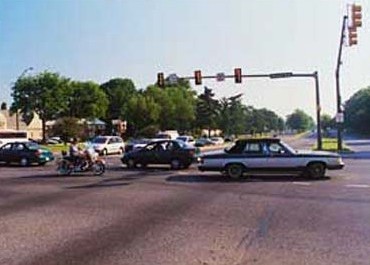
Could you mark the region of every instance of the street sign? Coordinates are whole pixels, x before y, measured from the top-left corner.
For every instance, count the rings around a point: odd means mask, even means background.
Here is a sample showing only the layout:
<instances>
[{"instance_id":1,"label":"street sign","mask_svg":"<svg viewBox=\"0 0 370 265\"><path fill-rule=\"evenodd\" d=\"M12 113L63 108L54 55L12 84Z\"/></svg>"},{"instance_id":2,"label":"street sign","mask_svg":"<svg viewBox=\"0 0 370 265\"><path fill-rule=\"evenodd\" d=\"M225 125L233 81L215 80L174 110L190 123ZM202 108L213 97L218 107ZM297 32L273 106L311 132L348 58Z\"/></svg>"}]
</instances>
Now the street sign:
<instances>
[{"instance_id":1,"label":"street sign","mask_svg":"<svg viewBox=\"0 0 370 265\"><path fill-rule=\"evenodd\" d=\"M337 113L336 116L336 122L339 123L344 123L344 114L342 113Z\"/></svg>"},{"instance_id":2,"label":"street sign","mask_svg":"<svg viewBox=\"0 0 370 265\"><path fill-rule=\"evenodd\" d=\"M217 81L224 81L225 79L225 74L223 73L217 73L216 78Z\"/></svg>"},{"instance_id":3,"label":"street sign","mask_svg":"<svg viewBox=\"0 0 370 265\"><path fill-rule=\"evenodd\" d=\"M283 72L281 73L274 73L269 75L270 78L272 79L281 78L285 78L292 77L293 75L293 73L291 72Z\"/></svg>"},{"instance_id":4,"label":"street sign","mask_svg":"<svg viewBox=\"0 0 370 265\"><path fill-rule=\"evenodd\" d=\"M179 79L177 75L175 74L170 74L167 78L168 81L170 85L174 85L177 84Z\"/></svg>"}]
</instances>

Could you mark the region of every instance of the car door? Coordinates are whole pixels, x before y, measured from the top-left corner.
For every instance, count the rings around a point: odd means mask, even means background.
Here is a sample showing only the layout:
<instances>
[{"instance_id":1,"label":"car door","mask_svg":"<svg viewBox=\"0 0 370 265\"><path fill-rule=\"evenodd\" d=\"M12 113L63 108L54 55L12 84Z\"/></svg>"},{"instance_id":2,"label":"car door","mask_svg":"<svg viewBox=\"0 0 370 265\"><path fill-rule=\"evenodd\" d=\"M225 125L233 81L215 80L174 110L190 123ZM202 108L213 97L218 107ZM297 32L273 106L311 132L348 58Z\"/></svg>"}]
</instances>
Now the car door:
<instances>
[{"instance_id":1,"label":"car door","mask_svg":"<svg viewBox=\"0 0 370 265\"><path fill-rule=\"evenodd\" d=\"M0 148L0 160L1 162L5 162L7 163L12 162L12 143L7 143L9 144L6 144Z\"/></svg>"},{"instance_id":2,"label":"car door","mask_svg":"<svg viewBox=\"0 0 370 265\"><path fill-rule=\"evenodd\" d=\"M243 163L248 170L259 170L265 167L267 163L267 156L265 152L263 150L263 145L259 142L247 142L245 145L242 155L243 157Z\"/></svg>"},{"instance_id":3,"label":"car door","mask_svg":"<svg viewBox=\"0 0 370 265\"><path fill-rule=\"evenodd\" d=\"M117 148L116 147L116 143L115 138L110 138L107 143L107 147L108 153L114 153L118 152Z\"/></svg>"},{"instance_id":4,"label":"car door","mask_svg":"<svg viewBox=\"0 0 370 265\"><path fill-rule=\"evenodd\" d=\"M134 154L136 155L136 162L142 164L155 164L157 159L156 160L156 155L158 147L158 143L150 143L143 148L136 152L138 153Z\"/></svg>"},{"instance_id":5,"label":"car door","mask_svg":"<svg viewBox=\"0 0 370 265\"><path fill-rule=\"evenodd\" d=\"M270 143L266 143L266 149L269 155L268 156L267 168L272 171L289 171L294 170L294 171L298 168L299 164L298 165L299 162L296 158L294 154L293 154L288 150L280 143L276 142L272 142Z\"/></svg>"}]
</instances>

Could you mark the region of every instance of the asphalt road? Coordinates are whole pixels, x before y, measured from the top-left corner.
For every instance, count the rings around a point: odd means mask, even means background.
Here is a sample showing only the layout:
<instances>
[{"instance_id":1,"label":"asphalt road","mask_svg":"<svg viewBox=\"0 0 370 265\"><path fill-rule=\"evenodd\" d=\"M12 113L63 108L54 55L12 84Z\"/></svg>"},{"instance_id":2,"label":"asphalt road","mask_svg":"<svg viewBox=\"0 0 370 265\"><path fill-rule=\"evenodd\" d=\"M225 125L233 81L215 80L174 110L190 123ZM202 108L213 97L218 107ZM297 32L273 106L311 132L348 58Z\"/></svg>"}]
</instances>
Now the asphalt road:
<instances>
[{"instance_id":1,"label":"asphalt road","mask_svg":"<svg viewBox=\"0 0 370 265\"><path fill-rule=\"evenodd\" d=\"M109 157L108 162L109 169L103 177L80 175L65 177L56 175L54 166L24 168L20 167L0 167L0 264L8 265L19 264L64 264L125 264L129 265L166 264L232 265L251 264L316 264L370 264L370 161L366 158L345 158L346 168L341 171L329 171L325 179L313 180L290 176L256 176L233 182L217 173L199 173L195 167L182 171L172 171L165 167L158 167L145 170L128 170L120 165L118 157ZM360 145L362 150L370 150L370 143Z\"/></svg>"}]
</instances>

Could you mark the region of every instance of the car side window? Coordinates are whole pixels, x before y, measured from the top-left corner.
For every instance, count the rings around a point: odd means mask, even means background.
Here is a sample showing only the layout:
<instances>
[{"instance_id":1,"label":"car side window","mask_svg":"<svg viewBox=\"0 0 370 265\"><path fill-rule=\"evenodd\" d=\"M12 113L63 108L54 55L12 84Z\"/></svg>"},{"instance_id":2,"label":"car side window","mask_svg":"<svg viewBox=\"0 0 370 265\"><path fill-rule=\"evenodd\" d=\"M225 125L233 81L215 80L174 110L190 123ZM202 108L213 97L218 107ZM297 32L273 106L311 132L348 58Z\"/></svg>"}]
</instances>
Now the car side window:
<instances>
[{"instance_id":1,"label":"car side window","mask_svg":"<svg viewBox=\"0 0 370 265\"><path fill-rule=\"evenodd\" d=\"M244 151L243 152L247 154L262 154L262 152L261 145L258 143L247 143L244 148Z\"/></svg>"},{"instance_id":2,"label":"car side window","mask_svg":"<svg viewBox=\"0 0 370 265\"><path fill-rule=\"evenodd\" d=\"M4 151L8 151L12 149L12 144L7 144L5 145L0 149Z\"/></svg>"},{"instance_id":3,"label":"car side window","mask_svg":"<svg viewBox=\"0 0 370 265\"><path fill-rule=\"evenodd\" d=\"M23 144L14 144L12 148L12 149L17 151L21 151L25 149Z\"/></svg>"},{"instance_id":4,"label":"car side window","mask_svg":"<svg viewBox=\"0 0 370 265\"><path fill-rule=\"evenodd\" d=\"M115 141L114 138L110 138L112 139L109 139L108 144L112 144L116 142Z\"/></svg>"},{"instance_id":5,"label":"car side window","mask_svg":"<svg viewBox=\"0 0 370 265\"><path fill-rule=\"evenodd\" d=\"M272 154L277 155L281 155L286 153L286 152L283 146L282 146L278 143L271 143L269 144L268 145L268 151Z\"/></svg>"}]
</instances>

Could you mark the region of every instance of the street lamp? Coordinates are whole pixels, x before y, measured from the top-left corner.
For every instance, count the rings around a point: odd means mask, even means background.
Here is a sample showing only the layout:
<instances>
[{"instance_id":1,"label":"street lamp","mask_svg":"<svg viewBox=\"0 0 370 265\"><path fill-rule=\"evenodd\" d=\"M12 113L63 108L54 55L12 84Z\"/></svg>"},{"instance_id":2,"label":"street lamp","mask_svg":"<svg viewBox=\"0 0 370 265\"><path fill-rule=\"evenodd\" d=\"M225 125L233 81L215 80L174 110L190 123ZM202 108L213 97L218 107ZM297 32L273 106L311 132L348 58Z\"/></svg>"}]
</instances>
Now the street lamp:
<instances>
[{"instance_id":1,"label":"street lamp","mask_svg":"<svg viewBox=\"0 0 370 265\"><path fill-rule=\"evenodd\" d=\"M17 80L21 79L22 78L26 75L28 71L32 71L33 69L33 67L29 67L25 69L24 69L20 76L19 76ZM16 130L19 130L19 117L18 108L16 111Z\"/></svg>"}]
</instances>

